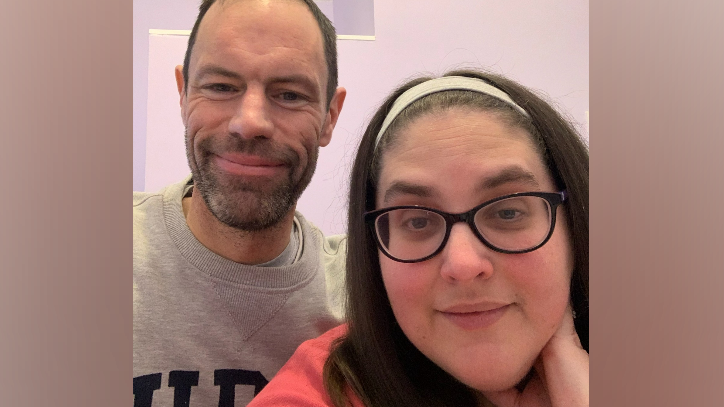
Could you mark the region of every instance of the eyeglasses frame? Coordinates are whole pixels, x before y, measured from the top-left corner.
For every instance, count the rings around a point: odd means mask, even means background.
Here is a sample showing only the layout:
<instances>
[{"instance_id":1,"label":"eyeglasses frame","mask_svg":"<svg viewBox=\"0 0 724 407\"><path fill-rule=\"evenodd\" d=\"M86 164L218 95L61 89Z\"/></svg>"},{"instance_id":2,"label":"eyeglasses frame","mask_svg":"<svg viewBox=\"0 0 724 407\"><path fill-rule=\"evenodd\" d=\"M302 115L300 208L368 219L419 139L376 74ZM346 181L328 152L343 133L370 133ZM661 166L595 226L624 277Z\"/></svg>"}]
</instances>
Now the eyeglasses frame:
<instances>
[{"instance_id":1,"label":"eyeglasses frame","mask_svg":"<svg viewBox=\"0 0 724 407\"><path fill-rule=\"evenodd\" d=\"M560 192L522 192L502 196L486 201L466 212L454 214L435 209L417 205L410 205L396 206L365 212L364 219L370 229L379 248L386 256L395 261L403 263L415 263L427 260L442 252L446 245L453 225L460 222L466 223L481 242L487 247L499 253L512 254L519 254L531 252L540 248L549 240L553 233L556 223L556 214L558 206L567 200L567 194L565 190ZM551 216L549 231L541 243L531 248L522 250L507 250L496 247L485 239L479 231L474 221L476 213L484 207L502 200L526 196L538 197L546 200L550 206ZM376 228L376 221L378 217L386 213L398 209L419 209L435 213L443 217L446 223L446 230L445 235L438 249L428 256L419 259L409 260L399 259L389 254L380 241Z\"/></svg>"}]
</instances>

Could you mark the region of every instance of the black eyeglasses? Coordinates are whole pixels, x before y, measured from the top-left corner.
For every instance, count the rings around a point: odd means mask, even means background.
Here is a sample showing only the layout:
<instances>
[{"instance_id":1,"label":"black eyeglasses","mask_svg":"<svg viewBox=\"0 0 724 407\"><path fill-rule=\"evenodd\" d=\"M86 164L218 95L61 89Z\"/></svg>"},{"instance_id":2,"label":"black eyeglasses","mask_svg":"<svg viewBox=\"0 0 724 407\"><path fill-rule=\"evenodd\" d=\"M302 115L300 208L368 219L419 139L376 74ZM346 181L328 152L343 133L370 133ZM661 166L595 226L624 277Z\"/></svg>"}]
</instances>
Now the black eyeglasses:
<instances>
[{"instance_id":1,"label":"black eyeglasses","mask_svg":"<svg viewBox=\"0 0 724 407\"><path fill-rule=\"evenodd\" d=\"M365 221L371 227L378 245L384 254L393 260L405 263L421 262L433 257L442 251L450 235L452 226L458 222L466 222L484 245L498 252L512 254L531 252L541 247L551 238L556 222L556 208L567 199L566 191L556 193L538 192L525 192L503 196L487 201L464 213L452 214L435 209L418 206L397 206L372 211L364 213Z\"/></svg>"}]
</instances>

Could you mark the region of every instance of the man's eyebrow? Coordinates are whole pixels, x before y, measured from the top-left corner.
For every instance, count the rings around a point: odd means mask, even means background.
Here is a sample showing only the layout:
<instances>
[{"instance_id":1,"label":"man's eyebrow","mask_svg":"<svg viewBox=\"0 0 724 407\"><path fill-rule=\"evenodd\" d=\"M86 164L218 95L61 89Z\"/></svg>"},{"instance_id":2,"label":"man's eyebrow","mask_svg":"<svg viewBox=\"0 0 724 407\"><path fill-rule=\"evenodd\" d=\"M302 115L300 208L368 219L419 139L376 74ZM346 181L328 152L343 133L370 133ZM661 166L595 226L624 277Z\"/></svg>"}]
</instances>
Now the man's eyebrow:
<instances>
[{"instance_id":1,"label":"man's eyebrow","mask_svg":"<svg viewBox=\"0 0 724 407\"><path fill-rule=\"evenodd\" d=\"M230 79L239 80L243 78L237 73L216 65L208 65L210 66L205 66L199 69L194 78L198 81L202 80L206 76L217 75L229 78ZM271 77L268 82L275 83L292 83L299 84L304 87L309 89L311 91L316 91L318 88L318 84L313 79L303 75L287 75L285 76Z\"/></svg>"},{"instance_id":2,"label":"man's eyebrow","mask_svg":"<svg viewBox=\"0 0 724 407\"><path fill-rule=\"evenodd\" d=\"M429 197L433 195L433 190L429 187L402 181L395 181L390 186L385 192L383 199L383 203L388 203L394 198L401 195L412 195L420 197Z\"/></svg>"},{"instance_id":3,"label":"man's eyebrow","mask_svg":"<svg viewBox=\"0 0 724 407\"><path fill-rule=\"evenodd\" d=\"M270 83L279 83L283 84L286 83L299 84L306 88L309 88L310 91L315 91L319 88L319 84L311 78L305 75L288 75L284 76L279 76L270 78Z\"/></svg>"},{"instance_id":4,"label":"man's eyebrow","mask_svg":"<svg viewBox=\"0 0 724 407\"><path fill-rule=\"evenodd\" d=\"M238 80L238 79L242 79L240 75L234 72L219 66L215 65L209 65L201 68L196 72L195 79L198 81L202 80L205 76L216 75Z\"/></svg>"},{"instance_id":5,"label":"man's eyebrow","mask_svg":"<svg viewBox=\"0 0 724 407\"><path fill-rule=\"evenodd\" d=\"M533 187L539 187L539 184L534 174L518 166L513 166L504 169L493 176L485 179L480 185L480 189L491 189L509 183L520 183L527 184Z\"/></svg>"}]
</instances>

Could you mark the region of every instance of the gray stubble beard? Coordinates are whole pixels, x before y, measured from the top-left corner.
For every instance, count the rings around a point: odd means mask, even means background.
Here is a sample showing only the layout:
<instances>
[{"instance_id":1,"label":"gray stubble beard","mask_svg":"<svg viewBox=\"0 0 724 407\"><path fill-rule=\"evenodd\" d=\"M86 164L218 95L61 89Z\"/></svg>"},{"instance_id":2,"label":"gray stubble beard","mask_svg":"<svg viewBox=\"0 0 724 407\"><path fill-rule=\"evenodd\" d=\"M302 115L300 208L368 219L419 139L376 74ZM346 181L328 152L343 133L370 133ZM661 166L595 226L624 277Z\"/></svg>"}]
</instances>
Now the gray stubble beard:
<instances>
[{"instance_id":1,"label":"gray stubble beard","mask_svg":"<svg viewBox=\"0 0 724 407\"><path fill-rule=\"evenodd\" d=\"M210 157L213 153L203 147L211 144L211 139L204 140L197 146L203 154L197 164L190 149L188 135L185 134L186 149L188 162L191 169L195 192L199 193L211 213L222 223L240 231L253 232L273 228L288 214L310 182L315 171L319 149L318 145L310 151L308 164L303 170L298 181L294 182L294 170L299 166L300 158L293 150L282 149L274 152L278 157L283 157L289 168L287 180L269 191L264 191L253 183L242 179L230 179L226 183L213 171ZM246 151L270 151L269 140L235 140L239 150Z\"/></svg>"}]
</instances>

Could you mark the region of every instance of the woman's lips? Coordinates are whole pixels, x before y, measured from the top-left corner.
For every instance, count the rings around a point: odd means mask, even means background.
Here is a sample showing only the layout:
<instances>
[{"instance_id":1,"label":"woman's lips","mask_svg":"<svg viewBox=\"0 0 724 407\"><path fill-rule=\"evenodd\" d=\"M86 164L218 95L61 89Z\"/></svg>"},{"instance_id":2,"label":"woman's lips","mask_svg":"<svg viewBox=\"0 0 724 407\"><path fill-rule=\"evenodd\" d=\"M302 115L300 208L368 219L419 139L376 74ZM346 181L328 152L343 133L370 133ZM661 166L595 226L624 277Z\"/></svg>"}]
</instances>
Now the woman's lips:
<instances>
[{"instance_id":1,"label":"woman's lips","mask_svg":"<svg viewBox=\"0 0 724 407\"><path fill-rule=\"evenodd\" d=\"M235 154L233 155L215 155L214 160L217 166L223 171L237 175L250 176L268 176L275 175L286 169L286 165L282 162L264 158L263 157L241 154Z\"/></svg>"},{"instance_id":2,"label":"woman's lips","mask_svg":"<svg viewBox=\"0 0 724 407\"><path fill-rule=\"evenodd\" d=\"M502 318L511 304L499 305L491 306L487 305L469 306L460 306L452 307L440 312L444 317L457 326L465 330L474 330L486 328L492 325Z\"/></svg>"}]
</instances>

